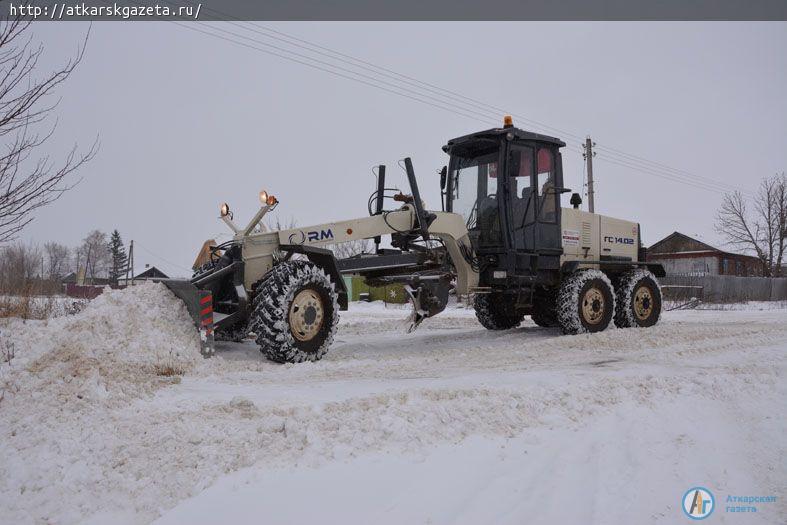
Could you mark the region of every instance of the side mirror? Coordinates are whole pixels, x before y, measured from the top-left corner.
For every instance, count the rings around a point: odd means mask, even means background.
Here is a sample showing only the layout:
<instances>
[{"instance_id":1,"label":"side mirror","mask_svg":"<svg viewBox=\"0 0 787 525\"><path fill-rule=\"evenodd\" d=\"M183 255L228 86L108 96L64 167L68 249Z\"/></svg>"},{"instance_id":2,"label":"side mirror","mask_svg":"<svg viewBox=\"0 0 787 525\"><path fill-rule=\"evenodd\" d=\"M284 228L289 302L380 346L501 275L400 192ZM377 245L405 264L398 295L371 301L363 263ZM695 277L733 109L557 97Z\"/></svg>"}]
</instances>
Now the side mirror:
<instances>
[{"instance_id":1,"label":"side mirror","mask_svg":"<svg viewBox=\"0 0 787 525\"><path fill-rule=\"evenodd\" d=\"M445 190L447 181L447 166L443 166L441 170L440 171L440 184L441 190Z\"/></svg>"},{"instance_id":2,"label":"side mirror","mask_svg":"<svg viewBox=\"0 0 787 525\"><path fill-rule=\"evenodd\" d=\"M579 207L582 203L582 199L578 193L573 193L570 200L570 204L572 205L574 209L578 209Z\"/></svg>"}]
</instances>

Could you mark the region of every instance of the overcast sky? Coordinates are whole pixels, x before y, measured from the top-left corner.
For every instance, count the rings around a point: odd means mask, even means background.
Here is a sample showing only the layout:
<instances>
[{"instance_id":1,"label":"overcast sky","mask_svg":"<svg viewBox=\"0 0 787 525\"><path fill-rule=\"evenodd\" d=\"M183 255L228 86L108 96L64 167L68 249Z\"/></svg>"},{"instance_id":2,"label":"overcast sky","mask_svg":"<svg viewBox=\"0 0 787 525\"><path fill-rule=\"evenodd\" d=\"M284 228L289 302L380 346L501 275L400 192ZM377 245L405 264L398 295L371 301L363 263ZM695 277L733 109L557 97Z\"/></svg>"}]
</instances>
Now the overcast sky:
<instances>
[{"instance_id":1,"label":"overcast sky","mask_svg":"<svg viewBox=\"0 0 787 525\"><path fill-rule=\"evenodd\" d=\"M367 199L374 186L371 165L386 163L391 181L405 190L406 180L396 160L412 156L422 193L430 208L440 209L437 171L447 160L440 148L450 138L489 127L504 116L492 110L489 118L461 116L165 22L94 22L85 60L60 91L59 126L51 145L54 153L65 151L75 142L87 147L98 134L102 145L98 157L81 170L82 184L40 213L21 238L41 243L50 240L76 246L90 229L119 230L125 240L137 241L137 268L149 262L174 275L185 274L203 240L227 232L217 217L220 202L227 200L242 223L256 211L258 190L265 188L281 200L275 214L303 225L366 215ZM596 143L697 175L753 190L761 177L787 170L787 23L263 23L268 27L351 55L562 130L578 138L549 130L569 143L563 154L566 186L581 191L582 165L578 139L590 133ZM601 148L596 161L596 212L640 222L647 245L676 230L721 244L713 229L713 216L721 200L719 194L605 162ZM88 27L84 23L34 23L35 36L47 46L47 65L55 65L73 53ZM226 24L221 28L263 40L262 36ZM517 126L537 131L545 130L515 118Z\"/></svg>"}]
</instances>

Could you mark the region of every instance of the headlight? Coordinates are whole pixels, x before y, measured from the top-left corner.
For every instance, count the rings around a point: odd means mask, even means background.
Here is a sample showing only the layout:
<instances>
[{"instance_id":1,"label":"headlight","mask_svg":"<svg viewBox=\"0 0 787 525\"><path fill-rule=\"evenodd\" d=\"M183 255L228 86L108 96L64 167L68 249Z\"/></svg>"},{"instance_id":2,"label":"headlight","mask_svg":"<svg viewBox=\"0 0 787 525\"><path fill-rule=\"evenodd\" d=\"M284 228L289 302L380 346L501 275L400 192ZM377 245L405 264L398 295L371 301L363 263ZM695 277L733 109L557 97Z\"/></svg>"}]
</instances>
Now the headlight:
<instances>
[{"instance_id":1,"label":"headlight","mask_svg":"<svg viewBox=\"0 0 787 525\"><path fill-rule=\"evenodd\" d=\"M264 205L272 206L278 202L278 201L274 195L269 195L264 189L259 195L260 202Z\"/></svg>"},{"instance_id":2,"label":"headlight","mask_svg":"<svg viewBox=\"0 0 787 525\"><path fill-rule=\"evenodd\" d=\"M221 217L225 217L230 214L230 209L228 204L227 203L223 203L220 208L220 211Z\"/></svg>"}]
</instances>

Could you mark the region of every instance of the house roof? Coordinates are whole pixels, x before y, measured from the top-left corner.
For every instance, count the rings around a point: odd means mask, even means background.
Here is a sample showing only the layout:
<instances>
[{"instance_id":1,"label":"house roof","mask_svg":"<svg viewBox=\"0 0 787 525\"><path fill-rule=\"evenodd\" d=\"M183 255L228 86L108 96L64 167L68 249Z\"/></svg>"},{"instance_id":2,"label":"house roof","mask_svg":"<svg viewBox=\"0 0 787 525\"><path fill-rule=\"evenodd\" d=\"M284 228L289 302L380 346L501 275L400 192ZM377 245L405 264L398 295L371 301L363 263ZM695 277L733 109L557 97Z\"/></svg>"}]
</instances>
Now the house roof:
<instances>
[{"instance_id":1,"label":"house roof","mask_svg":"<svg viewBox=\"0 0 787 525\"><path fill-rule=\"evenodd\" d=\"M89 277L85 276L82 280L88 284L99 285L103 285L108 284L111 282L109 278L103 277ZM64 284L77 284L80 278L75 272L71 272L62 278L60 282Z\"/></svg>"},{"instance_id":2,"label":"house roof","mask_svg":"<svg viewBox=\"0 0 787 525\"><path fill-rule=\"evenodd\" d=\"M760 260L754 256L725 251L717 248L685 234L676 231L647 248L649 256L682 254L683 255L694 254L698 255L712 253L755 259ZM670 245L674 242L683 242L686 249L670 249Z\"/></svg>"},{"instance_id":3,"label":"house roof","mask_svg":"<svg viewBox=\"0 0 787 525\"><path fill-rule=\"evenodd\" d=\"M151 266L144 271L134 277L134 279L140 279L161 278L165 279L169 277L163 272L154 266Z\"/></svg>"},{"instance_id":4,"label":"house roof","mask_svg":"<svg viewBox=\"0 0 787 525\"><path fill-rule=\"evenodd\" d=\"M679 241L681 240L690 242L694 245L695 249L689 250L681 250L682 253L687 252L694 251L698 252L703 251L712 251L719 252L723 251L712 246L697 239L676 231L655 243L648 248L648 253L675 253L673 252L659 252L659 248L670 243L672 241Z\"/></svg>"}]
</instances>

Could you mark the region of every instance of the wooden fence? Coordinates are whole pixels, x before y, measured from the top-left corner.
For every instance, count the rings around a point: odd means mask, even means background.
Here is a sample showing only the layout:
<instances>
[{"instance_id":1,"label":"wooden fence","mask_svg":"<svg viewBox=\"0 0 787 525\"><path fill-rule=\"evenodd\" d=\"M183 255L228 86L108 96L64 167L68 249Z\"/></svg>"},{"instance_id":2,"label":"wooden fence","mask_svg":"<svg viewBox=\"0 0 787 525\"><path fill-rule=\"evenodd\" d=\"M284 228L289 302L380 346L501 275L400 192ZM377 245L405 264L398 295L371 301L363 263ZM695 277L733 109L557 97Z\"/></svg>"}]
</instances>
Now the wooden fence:
<instances>
[{"instance_id":1,"label":"wooden fence","mask_svg":"<svg viewBox=\"0 0 787 525\"><path fill-rule=\"evenodd\" d=\"M665 298L679 300L688 299L695 297L706 302L716 302L721 303L751 301L766 301L787 300L787 278L744 277L730 276L690 276L670 275L660 279Z\"/></svg>"}]
</instances>

